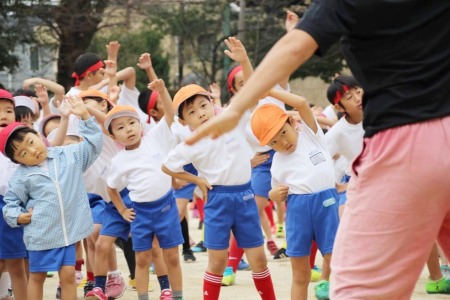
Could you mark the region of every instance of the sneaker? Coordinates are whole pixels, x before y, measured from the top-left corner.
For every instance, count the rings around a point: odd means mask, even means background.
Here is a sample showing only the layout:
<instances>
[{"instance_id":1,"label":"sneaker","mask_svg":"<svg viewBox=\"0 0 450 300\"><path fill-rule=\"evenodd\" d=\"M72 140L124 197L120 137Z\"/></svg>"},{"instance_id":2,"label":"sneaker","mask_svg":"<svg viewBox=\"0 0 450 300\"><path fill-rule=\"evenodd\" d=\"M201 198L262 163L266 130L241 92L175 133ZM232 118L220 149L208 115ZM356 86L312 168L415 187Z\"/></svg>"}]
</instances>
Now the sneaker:
<instances>
[{"instance_id":1,"label":"sneaker","mask_svg":"<svg viewBox=\"0 0 450 300\"><path fill-rule=\"evenodd\" d=\"M282 224L278 224L277 226L276 233L276 237L279 238L283 238L285 237L284 226Z\"/></svg>"},{"instance_id":2,"label":"sneaker","mask_svg":"<svg viewBox=\"0 0 450 300\"><path fill-rule=\"evenodd\" d=\"M436 281L429 279L427 280L426 285L426 292L429 294L450 294L450 281L448 280L444 277L440 278L442 279Z\"/></svg>"},{"instance_id":3,"label":"sneaker","mask_svg":"<svg viewBox=\"0 0 450 300\"><path fill-rule=\"evenodd\" d=\"M320 280L322 274L321 271L318 270L314 268L312 270L311 268L311 273L310 282L316 282Z\"/></svg>"},{"instance_id":4,"label":"sneaker","mask_svg":"<svg viewBox=\"0 0 450 300\"><path fill-rule=\"evenodd\" d=\"M87 277L84 277L80 283L79 283L77 287L81 287L80 288L85 286L87 281Z\"/></svg>"},{"instance_id":5,"label":"sneaker","mask_svg":"<svg viewBox=\"0 0 450 300\"><path fill-rule=\"evenodd\" d=\"M95 287L85 295L85 299L94 300L108 300L108 299L100 287Z\"/></svg>"},{"instance_id":6,"label":"sneaker","mask_svg":"<svg viewBox=\"0 0 450 300\"><path fill-rule=\"evenodd\" d=\"M54 276L55 272L50 271L48 272L47 273L46 277L49 278L55 277Z\"/></svg>"},{"instance_id":7,"label":"sneaker","mask_svg":"<svg viewBox=\"0 0 450 300\"><path fill-rule=\"evenodd\" d=\"M286 249L284 248L280 248L274 255L274 260L281 260L289 257L286 253Z\"/></svg>"},{"instance_id":8,"label":"sneaker","mask_svg":"<svg viewBox=\"0 0 450 300\"><path fill-rule=\"evenodd\" d=\"M194 255L192 250L190 249L188 250L183 250L183 256L184 262L188 263L193 262L197 261L196 260L196 257Z\"/></svg>"},{"instance_id":9,"label":"sneaker","mask_svg":"<svg viewBox=\"0 0 450 300\"><path fill-rule=\"evenodd\" d=\"M241 259L240 261L237 269L240 270L249 270L251 269L249 264L247 262L246 263L244 259Z\"/></svg>"},{"instance_id":10,"label":"sneaker","mask_svg":"<svg viewBox=\"0 0 450 300\"><path fill-rule=\"evenodd\" d=\"M267 249L268 249L271 255L275 255L276 253L279 249L278 247L273 240L269 240L271 241L267 241L266 246L267 244Z\"/></svg>"},{"instance_id":11,"label":"sneaker","mask_svg":"<svg viewBox=\"0 0 450 300\"><path fill-rule=\"evenodd\" d=\"M75 272L75 281L77 286L82 282L84 277L83 276L82 272L77 270ZM48 274L47 272L47 277L49 277Z\"/></svg>"},{"instance_id":12,"label":"sneaker","mask_svg":"<svg viewBox=\"0 0 450 300\"><path fill-rule=\"evenodd\" d=\"M130 275L129 278L128 285L128 289L132 290L136 290L136 283L135 279L131 279ZM151 292L153 291L153 288L150 281L149 280L148 287L148 291Z\"/></svg>"},{"instance_id":13,"label":"sneaker","mask_svg":"<svg viewBox=\"0 0 450 300\"><path fill-rule=\"evenodd\" d=\"M440 267L442 274L446 279L450 279L450 267L447 265L441 265Z\"/></svg>"},{"instance_id":14,"label":"sneaker","mask_svg":"<svg viewBox=\"0 0 450 300\"><path fill-rule=\"evenodd\" d=\"M150 269L149 270L151 274L156 274L153 262L152 262L150 266Z\"/></svg>"},{"instance_id":15,"label":"sneaker","mask_svg":"<svg viewBox=\"0 0 450 300\"><path fill-rule=\"evenodd\" d=\"M207 249L204 245L203 241L200 241L199 243L190 249L194 252L206 252L207 250Z\"/></svg>"},{"instance_id":16,"label":"sneaker","mask_svg":"<svg viewBox=\"0 0 450 300\"><path fill-rule=\"evenodd\" d=\"M222 280L222 286L228 286L233 285L235 281L235 277L236 275L233 271L232 267L226 267L226 268L223 275Z\"/></svg>"},{"instance_id":17,"label":"sneaker","mask_svg":"<svg viewBox=\"0 0 450 300\"><path fill-rule=\"evenodd\" d=\"M95 285L95 283L91 281L87 281L85 285L84 286L83 291L84 289L84 294L85 296L94 289Z\"/></svg>"},{"instance_id":18,"label":"sneaker","mask_svg":"<svg viewBox=\"0 0 450 300\"><path fill-rule=\"evenodd\" d=\"M315 293L315 295L318 300L328 300L329 298L329 282L325 280L322 280L318 282L318 284L314 287Z\"/></svg>"},{"instance_id":19,"label":"sneaker","mask_svg":"<svg viewBox=\"0 0 450 300\"><path fill-rule=\"evenodd\" d=\"M56 293L56 299L61 299L61 288L60 284L57 288Z\"/></svg>"},{"instance_id":20,"label":"sneaker","mask_svg":"<svg viewBox=\"0 0 450 300\"><path fill-rule=\"evenodd\" d=\"M107 280L105 287L105 295L109 298L120 298L124 293L126 289L126 286L123 277L119 274L112 274L108 275Z\"/></svg>"},{"instance_id":21,"label":"sneaker","mask_svg":"<svg viewBox=\"0 0 450 300\"><path fill-rule=\"evenodd\" d=\"M164 289L161 293L160 298L160 300L173 300L172 295L172 291L168 289Z\"/></svg>"}]
</instances>

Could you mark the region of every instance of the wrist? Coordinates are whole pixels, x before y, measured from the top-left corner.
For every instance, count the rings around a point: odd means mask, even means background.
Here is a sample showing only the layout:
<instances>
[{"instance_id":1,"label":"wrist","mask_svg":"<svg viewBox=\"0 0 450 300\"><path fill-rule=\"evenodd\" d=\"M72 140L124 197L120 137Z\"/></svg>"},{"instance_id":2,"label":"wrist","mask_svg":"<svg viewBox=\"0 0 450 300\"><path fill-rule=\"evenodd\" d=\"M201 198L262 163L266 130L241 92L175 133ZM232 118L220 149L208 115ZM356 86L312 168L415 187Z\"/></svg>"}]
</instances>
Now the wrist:
<instances>
[{"instance_id":1,"label":"wrist","mask_svg":"<svg viewBox=\"0 0 450 300\"><path fill-rule=\"evenodd\" d=\"M80 115L81 119L85 121L89 119L91 116L89 113L89 112L86 111L86 112Z\"/></svg>"}]
</instances>

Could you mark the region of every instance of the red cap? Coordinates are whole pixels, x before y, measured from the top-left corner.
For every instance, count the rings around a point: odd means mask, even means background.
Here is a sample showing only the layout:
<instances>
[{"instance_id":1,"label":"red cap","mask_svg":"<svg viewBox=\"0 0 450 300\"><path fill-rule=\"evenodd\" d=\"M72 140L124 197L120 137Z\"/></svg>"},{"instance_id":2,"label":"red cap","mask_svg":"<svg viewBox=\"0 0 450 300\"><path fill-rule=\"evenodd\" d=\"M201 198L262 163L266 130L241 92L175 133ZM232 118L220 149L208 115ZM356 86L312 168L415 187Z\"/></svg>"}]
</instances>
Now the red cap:
<instances>
[{"instance_id":1,"label":"red cap","mask_svg":"<svg viewBox=\"0 0 450 300\"><path fill-rule=\"evenodd\" d=\"M15 105L15 101L14 98L12 94L6 90L2 89L0 89L0 99L6 99L12 101Z\"/></svg>"},{"instance_id":2,"label":"red cap","mask_svg":"<svg viewBox=\"0 0 450 300\"><path fill-rule=\"evenodd\" d=\"M0 150L3 155L5 155L5 148L8 140L13 132L19 129L24 128L28 128L28 126L22 123L18 122L13 122L4 128L0 133Z\"/></svg>"}]
</instances>

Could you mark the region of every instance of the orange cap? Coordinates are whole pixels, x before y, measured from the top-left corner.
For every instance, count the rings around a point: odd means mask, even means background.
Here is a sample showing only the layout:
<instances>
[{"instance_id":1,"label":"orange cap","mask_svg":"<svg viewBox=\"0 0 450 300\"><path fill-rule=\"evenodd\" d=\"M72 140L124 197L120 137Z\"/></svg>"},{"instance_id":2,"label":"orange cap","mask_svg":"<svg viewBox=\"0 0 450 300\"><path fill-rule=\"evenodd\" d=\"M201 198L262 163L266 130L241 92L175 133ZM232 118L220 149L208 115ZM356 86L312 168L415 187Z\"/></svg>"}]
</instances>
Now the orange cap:
<instances>
[{"instance_id":1,"label":"orange cap","mask_svg":"<svg viewBox=\"0 0 450 300\"><path fill-rule=\"evenodd\" d=\"M139 116L137 112L134 107L126 105L115 105L107 114L104 123L104 127L109 130L109 127L112 121L113 120L120 117L127 116L134 117L139 120Z\"/></svg>"},{"instance_id":2,"label":"orange cap","mask_svg":"<svg viewBox=\"0 0 450 300\"><path fill-rule=\"evenodd\" d=\"M173 103L172 103L175 113L179 112L178 111L179 106L186 100L195 95L203 95L209 98L210 98L210 95L205 89L198 85L194 84L189 84L189 85L182 87L175 95L173 99Z\"/></svg>"},{"instance_id":3,"label":"orange cap","mask_svg":"<svg viewBox=\"0 0 450 300\"><path fill-rule=\"evenodd\" d=\"M254 112L252 116L251 123L251 127L254 134L259 141L261 146L267 145L270 141L281 129L288 118L288 114L278 106L274 104L270 103L269 104L265 104L257 108Z\"/></svg>"},{"instance_id":4,"label":"orange cap","mask_svg":"<svg viewBox=\"0 0 450 300\"><path fill-rule=\"evenodd\" d=\"M105 100L109 103L110 107L114 107L114 103L112 103L108 95L105 93L101 91L93 89L91 89L89 90L82 91L79 93L79 97L82 99L87 98L101 98Z\"/></svg>"}]
</instances>

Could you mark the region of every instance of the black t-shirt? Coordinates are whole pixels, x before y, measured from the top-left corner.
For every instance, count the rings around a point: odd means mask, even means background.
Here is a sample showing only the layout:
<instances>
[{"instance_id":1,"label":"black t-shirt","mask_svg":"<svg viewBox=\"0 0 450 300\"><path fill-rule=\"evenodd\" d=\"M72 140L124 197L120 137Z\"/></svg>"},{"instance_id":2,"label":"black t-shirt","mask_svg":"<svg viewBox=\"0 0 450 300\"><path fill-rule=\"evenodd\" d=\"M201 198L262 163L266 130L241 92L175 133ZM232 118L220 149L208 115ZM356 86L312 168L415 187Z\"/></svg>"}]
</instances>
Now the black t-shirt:
<instances>
[{"instance_id":1,"label":"black t-shirt","mask_svg":"<svg viewBox=\"0 0 450 300\"><path fill-rule=\"evenodd\" d=\"M450 0L317 0L308 9L297 28L306 31L315 39L319 46L318 55L325 53L332 44L340 40L343 53L353 74L364 90L365 94L363 101L364 111L363 125L366 132L365 136L369 137L384 129L450 115Z\"/></svg>"}]
</instances>

